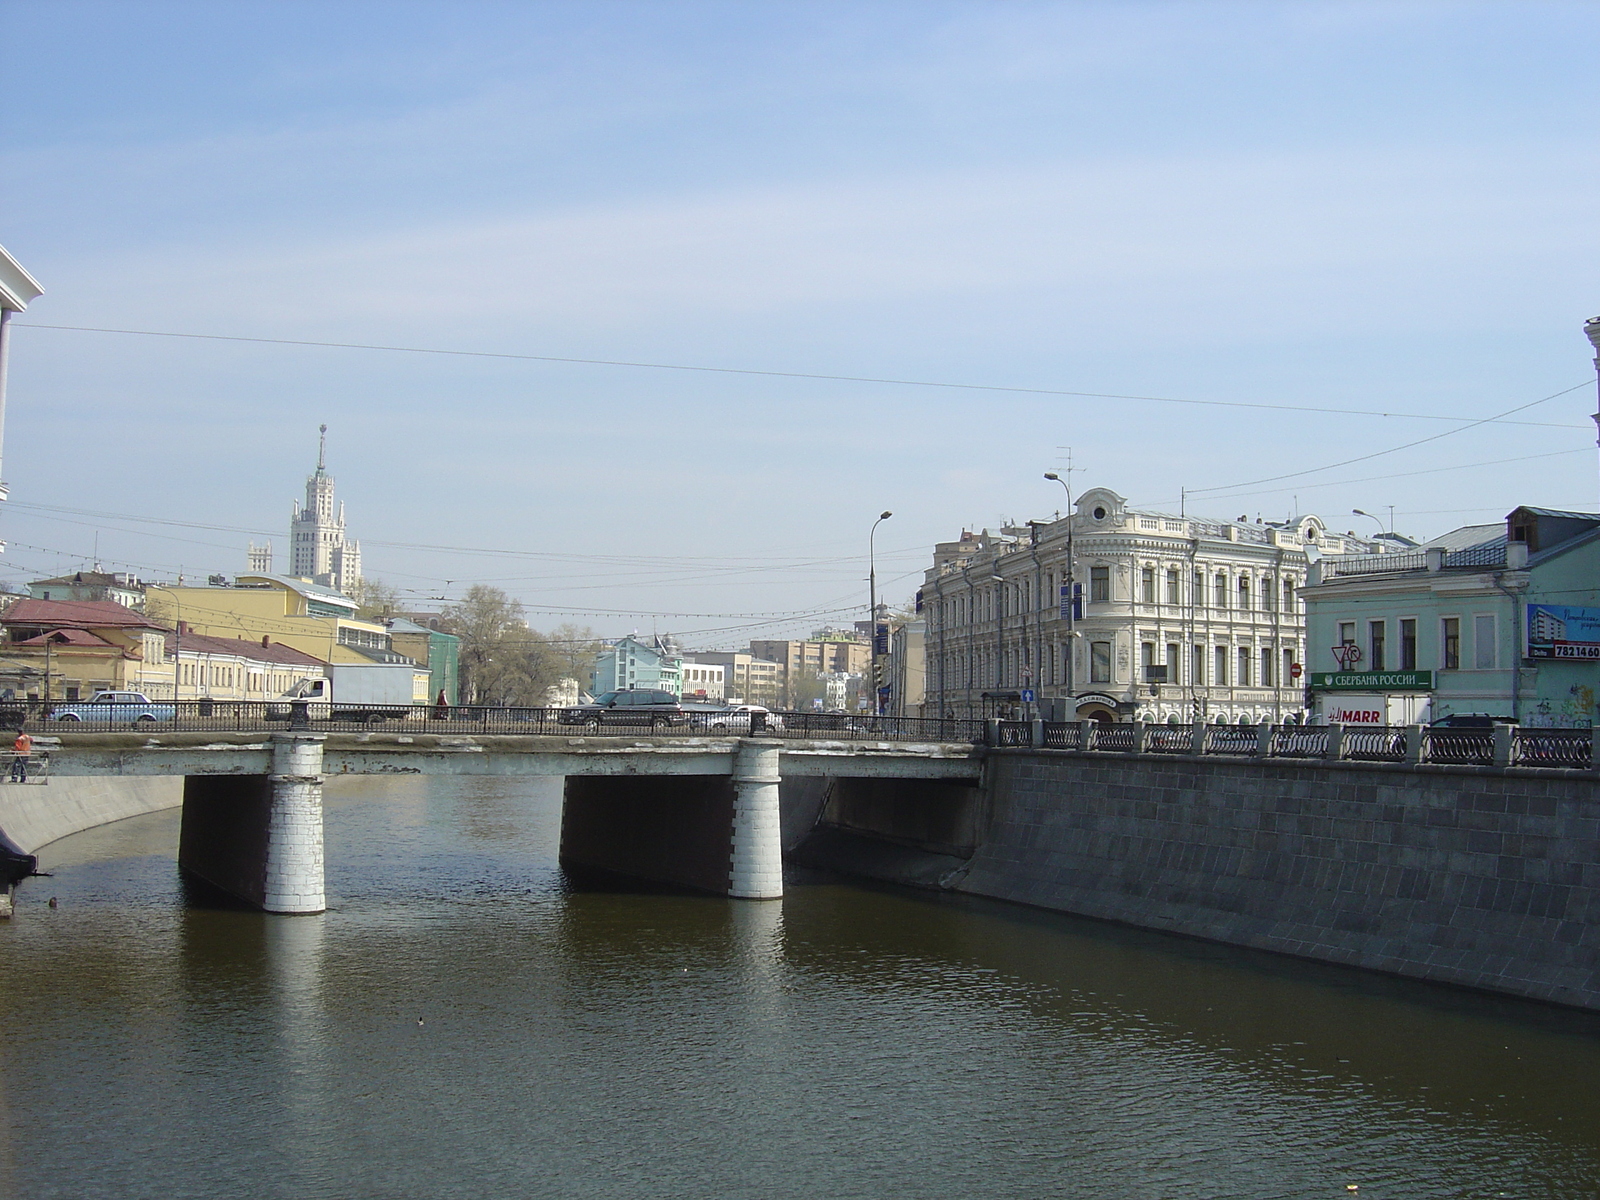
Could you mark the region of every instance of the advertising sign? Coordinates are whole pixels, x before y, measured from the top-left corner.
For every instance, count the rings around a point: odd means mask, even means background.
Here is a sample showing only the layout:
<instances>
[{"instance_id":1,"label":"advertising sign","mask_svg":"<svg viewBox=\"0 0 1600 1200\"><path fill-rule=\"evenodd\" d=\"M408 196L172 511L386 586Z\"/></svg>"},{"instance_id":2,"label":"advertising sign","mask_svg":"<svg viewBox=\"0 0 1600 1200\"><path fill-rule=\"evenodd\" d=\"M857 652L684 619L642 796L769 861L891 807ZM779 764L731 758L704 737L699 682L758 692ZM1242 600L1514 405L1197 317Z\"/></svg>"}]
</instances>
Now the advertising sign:
<instances>
[{"instance_id":1,"label":"advertising sign","mask_svg":"<svg viewBox=\"0 0 1600 1200\"><path fill-rule=\"evenodd\" d=\"M1331 724L1383 727L1389 725L1386 697L1379 695L1351 695L1328 699L1324 704L1322 710L1324 722Z\"/></svg>"},{"instance_id":2,"label":"advertising sign","mask_svg":"<svg viewBox=\"0 0 1600 1200\"><path fill-rule=\"evenodd\" d=\"M1386 691L1391 690L1431 690L1434 686L1432 670L1386 672L1372 671L1312 672L1310 686L1315 690Z\"/></svg>"},{"instance_id":3,"label":"advertising sign","mask_svg":"<svg viewBox=\"0 0 1600 1200\"><path fill-rule=\"evenodd\" d=\"M1341 694L1320 696L1315 714L1320 722L1360 727L1394 727L1428 722L1431 709L1431 698L1421 694Z\"/></svg>"},{"instance_id":4,"label":"advertising sign","mask_svg":"<svg viewBox=\"0 0 1600 1200\"><path fill-rule=\"evenodd\" d=\"M1539 659L1600 660L1600 608L1573 607L1556 605L1530 604L1526 608L1527 658Z\"/></svg>"}]
</instances>

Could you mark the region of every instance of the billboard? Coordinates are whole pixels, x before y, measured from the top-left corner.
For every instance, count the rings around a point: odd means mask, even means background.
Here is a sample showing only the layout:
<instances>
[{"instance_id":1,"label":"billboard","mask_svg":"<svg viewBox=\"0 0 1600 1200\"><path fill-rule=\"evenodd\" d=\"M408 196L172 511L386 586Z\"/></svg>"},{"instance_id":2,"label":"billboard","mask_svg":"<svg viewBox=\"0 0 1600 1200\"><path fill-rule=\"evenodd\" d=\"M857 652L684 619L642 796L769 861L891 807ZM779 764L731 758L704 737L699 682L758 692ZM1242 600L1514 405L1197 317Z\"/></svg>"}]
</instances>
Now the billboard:
<instances>
[{"instance_id":1,"label":"billboard","mask_svg":"<svg viewBox=\"0 0 1600 1200\"><path fill-rule=\"evenodd\" d=\"M1600 608L1590 608L1540 604L1528 604L1526 615L1527 657L1534 659L1600 660Z\"/></svg>"}]
</instances>

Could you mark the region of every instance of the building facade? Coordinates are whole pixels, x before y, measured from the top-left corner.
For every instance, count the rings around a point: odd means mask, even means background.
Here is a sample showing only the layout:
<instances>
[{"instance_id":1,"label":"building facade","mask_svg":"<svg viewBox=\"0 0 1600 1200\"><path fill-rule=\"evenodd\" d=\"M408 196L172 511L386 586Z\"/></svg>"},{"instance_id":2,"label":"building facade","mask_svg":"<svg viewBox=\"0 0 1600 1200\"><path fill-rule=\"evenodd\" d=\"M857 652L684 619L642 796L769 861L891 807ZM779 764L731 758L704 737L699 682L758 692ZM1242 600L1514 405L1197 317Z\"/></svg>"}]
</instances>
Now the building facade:
<instances>
[{"instance_id":1,"label":"building facade","mask_svg":"<svg viewBox=\"0 0 1600 1200\"><path fill-rule=\"evenodd\" d=\"M722 702L725 698L724 666L717 664L708 664L685 659L681 665L681 699L708 702Z\"/></svg>"},{"instance_id":2,"label":"building facade","mask_svg":"<svg viewBox=\"0 0 1600 1200\"><path fill-rule=\"evenodd\" d=\"M777 663L755 657L749 653L736 651L698 651L686 656L685 662L721 666L723 670L724 700L729 703L746 703L776 708L779 704L781 667Z\"/></svg>"},{"instance_id":3,"label":"building facade","mask_svg":"<svg viewBox=\"0 0 1600 1200\"><path fill-rule=\"evenodd\" d=\"M1067 516L940 543L922 588L927 716L1037 715L1059 720L1249 723L1303 720L1305 625L1299 591L1313 556L1382 553L1389 544L1331 532L1313 515L1281 523L1211 520L1129 508L1125 499L1107 488L1085 491Z\"/></svg>"},{"instance_id":4,"label":"building facade","mask_svg":"<svg viewBox=\"0 0 1600 1200\"><path fill-rule=\"evenodd\" d=\"M447 704L456 705L459 701L459 664L461 640L458 636L425 626L404 617L390 617L384 622L390 637L390 648L427 668L429 675L429 702L437 702L441 695Z\"/></svg>"},{"instance_id":5,"label":"building facade","mask_svg":"<svg viewBox=\"0 0 1600 1200\"><path fill-rule=\"evenodd\" d=\"M778 704L788 708L810 707L810 701L826 691L818 688L818 681L830 675L863 675L869 668L871 653L870 642L852 632L826 631L826 636L816 636L803 640L751 640L748 651L753 658L778 664Z\"/></svg>"},{"instance_id":6,"label":"building facade","mask_svg":"<svg viewBox=\"0 0 1600 1200\"><path fill-rule=\"evenodd\" d=\"M274 642L287 644L309 655L335 664L371 662L364 652L392 652L392 638L384 624L357 618L358 603L333 589L293 577L239 575L232 585L189 586L164 584L146 584L146 612L169 629L181 622L201 635L259 641L265 635Z\"/></svg>"},{"instance_id":7,"label":"building facade","mask_svg":"<svg viewBox=\"0 0 1600 1200\"><path fill-rule=\"evenodd\" d=\"M32 582L28 585L31 598L46 600L93 601L108 600L141 612L145 602L145 587L139 577L123 573L109 573L97 571L81 571L73 574Z\"/></svg>"},{"instance_id":8,"label":"building facade","mask_svg":"<svg viewBox=\"0 0 1600 1200\"><path fill-rule=\"evenodd\" d=\"M1600 676L1600 515L1524 507L1514 510L1501 525L1463 527L1407 553L1324 561L1313 566L1303 594L1307 607L1311 696L1317 719L1345 724L1392 725L1486 718L1538 727L1594 727Z\"/></svg>"},{"instance_id":9,"label":"building facade","mask_svg":"<svg viewBox=\"0 0 1600 1200\"><path fill-rule=\"evenodd\" d=\"M28 598L15 601L0 618L5 638L0 665L0 686L30 699L61 700L85 699L101 690L135 690L153 697L173 697L174 665L164 650L165 628L139 612L110 600L70 601Z\"/></svg>"},{"instance_id":10,"label":"building facade","mask_svg":"<svg viewBox=\"0 0 1600 1200\"><path fill-rule=\"evenodd\" d=\"M632 689L653 689L681 695L682 681L681 675L682 657L674 653L663 639L657 637L651 645L629 636L609 645L598 655L590 683L591 694Z\"/></svg>"},{"instance_id":11,"label":"building facade","mask_svg":"<svg viewBox=\"0 0 1600 1200\"><path fill-rule=\"evenodd\" d=\"M334 498L335 481L325 468L326 425L320 427L319 455L316 470L307 478L305 506L296 503L291 522L290 538L291 556L290 575L348 595L361 576L359 542L347 539L343 504L336 505ZM251 544L249 555L251 573L267 574L256 569L263 560L270 562L270 544L264 551Z\"/></svg>"}]
</instances>

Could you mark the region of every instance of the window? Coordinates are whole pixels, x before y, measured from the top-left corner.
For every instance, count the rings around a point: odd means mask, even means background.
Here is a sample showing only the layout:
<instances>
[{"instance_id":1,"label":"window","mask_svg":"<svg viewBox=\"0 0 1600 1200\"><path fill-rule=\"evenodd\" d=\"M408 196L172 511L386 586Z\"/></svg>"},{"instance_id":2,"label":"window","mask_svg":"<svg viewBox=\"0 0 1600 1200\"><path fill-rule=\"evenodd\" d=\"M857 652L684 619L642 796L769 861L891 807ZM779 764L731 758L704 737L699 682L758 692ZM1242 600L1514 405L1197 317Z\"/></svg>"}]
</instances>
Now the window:
<instances>
[{"instance_id":1,"label":"window","mask_svg":"<svg viewBox=\"0 0 1600 1200\"><path fill-rule=\"evenodd\" d=\"M1166 573L1166 604L1174 606L1181 605L1180 578L1180 572L1176 569L1168 569Z\"/></svg>"},{"instance_id":2,"label":"window","mask_svg":"<svg viewBox=\"0 0 1600 1200\"><path fill-rule=\"evenodd\" d=\"M1204 647L1195 644L1192 648L1191 661L1191 685L1196 686L1205 686L1205 670Z\"/></svg>"},{"instance_id":3,"label":"window","mask_svg":"<svg viewBox=\"0 0 1600 1200\"><path fill-rule=\"evenodd\" d=\"M1154 605L1157 601L1155 568L1146 566L1142 571L1141 583L1143 604Z\"/></svg>"},{"instance_id":4,"label":"window","mask_svg":"<svg viewBox=\"0 0 1600 1200\"><path fill-rule=\"evenodd\" d=\"M1400 655L1399 670L1414 671L1417 665L1417 640L1415 619L1401 619L1399 623L1400 639Z\"/></svg>"},{"instance_id":5,"label":"window","mask_svg":"<svg viewBox=\"0 0 1600 1200\"><path fill-rule=\"evenodd\" d=\"M1442 669L1451 670L1460 668L1460 622L1458 618L1442 618L1441 625L1441 657Z\"/></svg>"},{"instance_id":6,"label":"window","mask_svg":"<svg viewBox=\"0 0 1600 1200\"><path fill-rule=\"evenodd\" d=\"M1251 593L1249 577L1241 575L1238 580L1239 610L1248 612L1251 608Z\"/></svg>"},{"instance_id":7,"label":"window","mask_svg":"<svg viewBox=\"0 0 1600 1200\"><path fill-rule=\"evenodd\" d=\"M1262 648L1261 653L1261 659L1260 663L1261 671L1260 685L1264 687L1273 687L1273 674L1274 660L1273 651L1269 648ZM1263 594L1268 596L1272 595L1271 590L1264 590Z\"/></svg>"},{"instance_id":8,"label":"window","mask_svg":"<svg viewBox=\"0 0 1600 1200\"><path fill-rule=\"evenodd\" d=\"M1338 626L1338 634L1337 643L1343 645L1355 643L1355 631L1356 627L1354 622L1340 622Z\"/></svg>"},{"instance_id":9,"label":"window","mask_svg":"<svg viewBox=\"0 0 1600 1200\"><path fill-rule=\"evenodd\" d=\"M1160 682L1160 680L1153 677L1154 673L1152 669L1156 666L1155 659L1155 644L1151 642L1142 642L1140 648L1140 663L1142 670L1141 674L1144 682Z\"/></svg>"},{"instance_id":10,"label":"window","mask_svg":"<svg viewBox=\"0 0 1600 1200\"><path fill-rule=\"evenodd\" d=\"M1369 653L1367 669L1374 671L1381 671L1386 669L1385 658L1385 645L1386 625L1385 621L1369 621Z\"/></svg>"},{"instance_id":11,"label":"window","mask_svg":"<svg viewBox=\"0 0 1600 1200\"><path fill-rule=\"evenodd\" d=\"M1192 575L1192 600L1195 607L1204 607L1205 596L1204 575L1202 571L1196 569Z\"/></svg>"},{"instance_id":12,"label":"window","mask_svg":"<svg viewBox=\"0 0 1600 1200\"><path fill-rule=\"evenodd\" d=\"M1294 661L1294 649L1283 649L1282 654L1282 673L1281 677L1283 686L1291 686L1293 682L1292 668Z\"/></svg>"},{"instance_id":13,"label":"window","mask_svg":"<svg viewBox=\"0 0 1600 1200\"><path fill-rule=\"evenodd\" d=\"M1090 573L1090 603L1104 603L1110 601L1110 571L1108 566L1093 566Z\"/></svg>"},{"instance_id":14,"label":"window","mask_svg":"<svg viewBox=\"0 0 1600 1200\"><path fill-rule=\"evenodd\" d=\"M1247 687L1251 685L1252 650L1247 647L1238 647L1238 669L1237 682L1240 687Z\"/></svg>"},{"instance_id":15,"label":"window","mask_svg":"<svg viewBox=\"0 0 1600 1200\"><path fill-rule=\"evenodd\" d=\"M1496 642L1495 629L1496 623L1494 614L1475 614L1474 619L1474 664L1476 669L1494 669L1497 664Z\"/></svg>"},{"instance_id":16,"label":"window","mask_svg":"<svg viewBox=\"0 0 1600 1200\"><path fill-rule=\"evenodd\" d=\"M1166 661L1168 668L1168 683L1175 684L1179 683L1180 653L1178 644L1166 644Z\"/></svg>"},{"instance_id":17,"label":"window","mask_svg":"<svg viewBox=\"0 0 1600 1200\"><path fill-rule=\"evenodd\" d=\"M1225 575L1218 573L1214 579L1214 607L1223 610L1228 609L1228 600L1227 579Z\"/></svg>"},{"instance_id":18,"label":"window","mask_svg":"<svg viewBox=\"0 0 1600 1200\"><path fill-rule=\"evenodd\" d=\"M1108 683L1112 681L1111 668L1111 654L1112 646L1110 642L1098 641L1091 643L1091 666L1090 681L1094 683Z\"/></svg>"},{"instance_id":19,"label":"window","mask_svg":"<svg viewBox=\"0 0 1600 1200\"><path fill-rule=\"evenodd\" d=\"M1295 588L1293 580L1286 578L1283 582L1282 588L1283 598L1283 610L1285 614L1292 614L1296 611L1295 606Z\"/></svg>"},{"instance_id":20,"label":"window","mask_svg":"<svg viewBox=\"0 0 1600 1200\"><path fill-rule=\"evenodd\" d=\"M1214 649L1215 676L1214 680L1215 686L1228 686L1228 658L1227 647L1218 645Z\"/></svg>"}]
</instances>

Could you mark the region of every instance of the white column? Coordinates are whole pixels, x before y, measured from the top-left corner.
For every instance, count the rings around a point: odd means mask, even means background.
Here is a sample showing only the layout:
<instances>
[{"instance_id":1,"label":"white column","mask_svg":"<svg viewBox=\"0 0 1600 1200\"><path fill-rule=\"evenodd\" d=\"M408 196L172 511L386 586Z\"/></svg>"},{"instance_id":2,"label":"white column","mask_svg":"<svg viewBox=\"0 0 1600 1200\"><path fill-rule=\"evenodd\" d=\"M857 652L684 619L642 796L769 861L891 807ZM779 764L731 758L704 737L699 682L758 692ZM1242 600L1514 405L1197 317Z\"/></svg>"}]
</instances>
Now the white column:
<instances>
[{"instance_id":1,"label":"white column","mask_svg":"<svg viewBox=\"0 0 1600 1200\"><path fill-rule=\"evenodd\" d=\"M273 772L269 777L271 793L262 908L269 913L312 914L325 911L322 791L323 735L297 733L273 734Z\"/></svg>"},{"instance_id":2,"label":"white column","mask_svg":"<svg viewBox=\"0 0 1600 1200\"><path fill-rule=\"evenodd\" d=\"M781 742L777 740L741 738L734 756L732 779L735 792L729 895L738 898L767 899L783 897L781 824L779 799Z\"/></svg>"}]
</instances>

